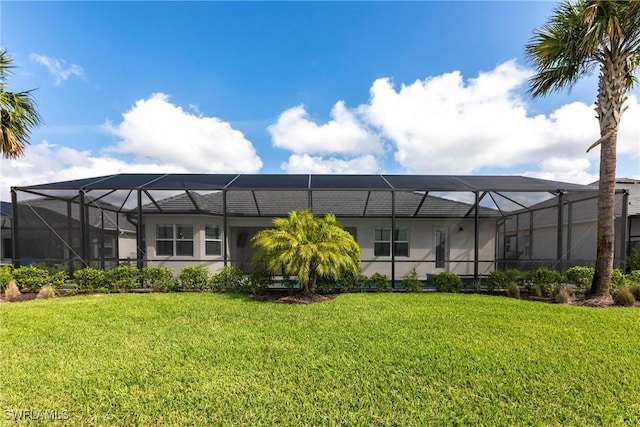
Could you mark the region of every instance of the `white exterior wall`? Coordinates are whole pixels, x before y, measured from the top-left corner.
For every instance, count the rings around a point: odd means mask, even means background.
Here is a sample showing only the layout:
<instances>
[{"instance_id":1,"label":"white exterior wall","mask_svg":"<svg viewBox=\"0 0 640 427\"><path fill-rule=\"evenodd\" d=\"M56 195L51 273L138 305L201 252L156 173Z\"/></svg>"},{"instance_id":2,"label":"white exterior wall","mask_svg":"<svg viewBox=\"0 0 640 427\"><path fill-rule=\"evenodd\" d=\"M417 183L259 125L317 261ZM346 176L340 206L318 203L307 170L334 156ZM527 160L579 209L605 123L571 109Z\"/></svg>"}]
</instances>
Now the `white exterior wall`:
<instances>
[{"instance_id":1,"label":"white exterior wall","mask_svg":"<svg viewBox=\"0 0 640 427\"><path fill-rule=\"evenodd\" d=\"M396 257L395 278L399 279L409 273L415 267L419 277L424 279L427 275L446 270L459 274L473 274L474 242L473 219L396 219L396 228L409 228L409 257ZM194 215L148 215L144 218L148 265L163 265L178 272L187 265L203 265L214 271L223 266L223 256L205 256L204 243L204 225L216 225L223 229L223 221L221 217ZM391 257L374 257L374 229L379 228L390 228L391 223L390 219L338 218L345 228L356 228L357 241L361 248L362 273L368 275L378 272L391 276ZM194 228L194 256L157 256L155 250L156 224L192 224ZM272 218L245 218L229 217L227 221L228 229L227 249L229 260L250 255L245 251L252 251L250 242L246 242L244 248L237 248L238 236L243 230L255 231L256 228L268 228L272 226ZM479 259L483 261L479 265L479 272L484 275L494 269L496 224L495 220L481 220L479 238ZM449 242L449 261L445 269L435 269L435 257L434 234L436 229L447 230Z\"/></svg>"}]
</instances>

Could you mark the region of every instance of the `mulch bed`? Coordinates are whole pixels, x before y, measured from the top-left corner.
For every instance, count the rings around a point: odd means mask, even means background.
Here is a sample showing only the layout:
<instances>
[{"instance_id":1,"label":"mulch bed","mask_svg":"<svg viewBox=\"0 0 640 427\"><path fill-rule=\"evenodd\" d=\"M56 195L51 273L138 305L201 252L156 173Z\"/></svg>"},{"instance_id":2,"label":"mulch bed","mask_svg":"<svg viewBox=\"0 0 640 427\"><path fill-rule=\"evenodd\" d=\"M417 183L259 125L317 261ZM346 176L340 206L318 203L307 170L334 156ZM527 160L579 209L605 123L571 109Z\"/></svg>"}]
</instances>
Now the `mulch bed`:
<instances>
[{"instance_id":1,"label":"mulch bed","mask_svg":"<svg viewBox=\"0 0 640 427\"><path fill-rule=\"evenodd\" d=\"M271 292L267 292L259 294L254 294L250 295L250 298L257 301L290 304L306 304L324 302L333 299L338 295L334 294L305 294L300 292L282 291L275 291Z\"/></svg>"}]
</instances>

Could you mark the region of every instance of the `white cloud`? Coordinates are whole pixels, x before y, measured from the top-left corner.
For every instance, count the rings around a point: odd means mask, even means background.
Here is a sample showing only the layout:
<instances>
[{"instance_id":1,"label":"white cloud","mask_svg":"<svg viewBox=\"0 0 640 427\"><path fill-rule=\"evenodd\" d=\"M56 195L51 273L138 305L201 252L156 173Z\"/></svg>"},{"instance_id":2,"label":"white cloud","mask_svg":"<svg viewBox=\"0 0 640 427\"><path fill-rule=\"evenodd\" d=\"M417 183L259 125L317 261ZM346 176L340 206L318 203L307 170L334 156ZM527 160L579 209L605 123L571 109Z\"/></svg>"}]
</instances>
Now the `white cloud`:
<instances>
[{"instance_id":1,"label":"white cloud","mask_svg":"<svg viewBox=\"0 0 640 427\"><path fill-rule=\"evenodd\" d=\"M320 156L311 156L307 154L300 155L298 154L292 154L286 163L282 164L282 169L288 173L295 174L301 173L304 174L310 173L319 174L371 174L379 172L377 161L374 156L370 155L361 156L348 159L344 159L333 157L327 158Z\"/></svg>"},{"instance_id":2,"label":"white cloud","mask_svg":"<svg viewBox=\"0 0 640 427\"><path fill-rule=\"evenodd\" d=\"M465 174L493 170L536 167L531 173L540 176L562 177L575 182L589 182L599 153L596 149L588 155L584 152L600 136L593 106L577 103L564 105L551 114L534 116L529 113L529 107L517 93L525 86L531 72L519 66L512 60L467 81L456 71L402 86L397 91L388 78L376 80L370 89L371 97L368 103L358 107L359 114L366 119L369 126L380 129L382 135L392 143L395 159L408 173ZM637 97L631 95L627 102L628 107L621 124L618 147L620 153L638 156L638 130L640 119ZM572 171L556 169L572 166Z\"/></svg>"},{"instance_id":3,"label":"white cloud","mask_svg":"<svg viewBox=\"0 0 640 427\"><path fill-rule=\"evenodd\" d=\"M58 85L72 76L84 78L85 74L84 69L78 65L74 64L68 64L65 60L52 58L37 53L33 53L29 55L33 62L40 64L46 67L50 74L54 76L55 84Z\"/></svg>"},{"instance_id":4,"label":"white cloud","mask_svg":"<svg viewBox=\"0 0 640 427\"><path fill-rule=\"evenodd\" d=\"M256 173L263 165L251 142L247 140L241 132L232 128L230 124L214 117L206 117L201 114L195 115L184 110L180 107L170 103L168 95L159 92L148 99L138 100L130 110L124 113L122 122L116 125L109 122L105 123L105 130L121 139L116 145L106 151L134 155L143 163L158 163L171 164L192 172L227 173Z\"/></svg>"},{"instance_id":5,"label":"white cloud","mask_svg":"<svg viewBox=\"0 0 640 427\"><path fill-rule=\"evenodd\" d=\"M60 146L44 141L38 144L29 146L25 152L25 156L16 160L0 159L0 168L3 179L3 184L0 188L0 200L10 200L10 186L23 186L93 177L118 173L184 173L188 171L180 166L168 163L159 164L153 163L130 163L108 156L95 156L89 151L81 151L68 147Z\"/></svg>"},{"instance_id":6,"label":"white cloud","mask_svg":"<svg viewBox=\"0 0 640 427\"><path fill-rule=\"evenodd\" d=\"M347 109L343 101L339 101L333 107L331 113L331 120L324 124L319 125L312 121L303 106L297 106L284 111L279 117L277 123L268 127L275 147L287 149L297 154L338 154L359 155L380 152L382 148L378 137L369 131L358 119L353 112Z\"/></svg>"}]
</instances>

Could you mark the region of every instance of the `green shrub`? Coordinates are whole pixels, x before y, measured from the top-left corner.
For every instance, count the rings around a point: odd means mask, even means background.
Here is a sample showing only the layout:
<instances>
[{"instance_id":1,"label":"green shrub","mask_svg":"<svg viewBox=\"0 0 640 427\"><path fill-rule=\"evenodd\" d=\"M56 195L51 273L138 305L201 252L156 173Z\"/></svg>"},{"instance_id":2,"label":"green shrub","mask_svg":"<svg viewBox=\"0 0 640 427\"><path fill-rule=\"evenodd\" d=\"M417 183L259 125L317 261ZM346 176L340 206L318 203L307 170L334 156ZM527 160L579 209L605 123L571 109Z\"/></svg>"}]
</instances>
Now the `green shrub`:
<instances>
[{"instance_id":1,"label":"green shrub","mask_svg":"<svg viewBox=\"0 0 640 427\"><path fill-rule=\"evenodd\" d=\"M356 289L364 288L368 286L368 278L364 275L359 273L355 275L352 271L348 270L342 272L340 277L338 280L338 288L339 292L347 293L352 292Z\"/></svg>"},{"instance_id":2,"label":"green shrub","mask_svg":"<svg viewBox=\"0 0 640 427\"><path fill-rule=\"evenodd\" d=\"M534 284L549 285L549 290L551 285L564 282L563 277L561 273L555 270L552 270L546 267L539 267L534 270L528 271L526 274L526 279Z\"/></svg>"},{"instance_id":3,"label":"green shrub","mask_svg":"<svg viewBox=\"0 0 640 427\"><path fill-rule=\"evenodd\" d=\"M315 287L316 292L321 293L327 294L332 293L336 291L337 283L337 279L331 275L323 276L318 278Z\"/></svg>"},{"instance_id":4,"label":"green shrub","mask_svg":"<svg viewBox=\"0 0 640 427\"><path fill-rule=\"evenodd\" d=\"M197 265L195 266L187 266L180 272L178 278L183 291L200 291L209 287L210 273L206 267Z\"/></svg>"},{"instance_id":5,"label":"green shrub","mask_svg":"<svg viewBox=\"0 0 640 427\"><path fill-rule=\"evenodd\" d=\"M12 275L17 284L22 292L32 293L37 292L44 286L49 285L51 281L51 276L49 271L35 266L23 266L13 270Z\"/></svg>"},{"instance_id":6,"label":"green shrub","mask_svg":"<svg viewBox=\"0 0 640 427\"><path fill-rule=\"evenodd\" d=\"M630 307L635 305L635 299L629 288L626 286L622 286L618 288L613 292L613 298L616 305Z\"/></svg>"},{"instance_id":7,"label":"green shrub","mask_svg":"<svg viewBox=\"0 0 640 427\"><path fill-rule=\"evenodd\" d=\"M222 267L210 277L208 287L211 291L216 292L243 293L247 293L250 291L249 286L249 281L245 279L241 270L234 266L228 265Z\"/></svg>"},{"instance_id":8,"label":"green shrub","mask_svg":"<svg viewBox=\"0 0 640 427\"><path fill-rule=\"evenodd\" d=\"M610 285L610 290L613 294L618 288L624 287L628 285L627 280L623 272L619 269L613 269L612 272L611 280Z\"/></svg>"},{"instance_id":9,"label":"green shrub","mask_svg":"<svg viewBox=\"0 0 640 427\"><path fill-rule=\"evenodd\" d=\"M65 270L60 270L50 275L50 286L57 292L61 290L63 286L67 284L69 280L69 276Z\"/></svg>"},{"instance_id":10,"label":"green shrub","mask_svg":"<svg viewBox=\"0 0 640 427\"><path fill-rule=\"evenodd\" d=\"M631 253L631 255L627 257L626 261L627 263L627 267L632 271L640 271L640 250L634 248Z\"/></svg>"},{"instance_id":11,"label":"green shrub","mask_svg":"<svg viewBox=\"0 0 640 427\"><path fill-rule=\"evenodd\" d=\"M1 267L0 268L0 293L4 292L12 278L12 270L11 266L6 265Z\"/></svg>"},{"instance_id":12,"label":"green shrub","mask_svg":"<svg viewBox=\"0 0 640 427\"><path fill-rule=\"evenodd\" d=\"M87 267L74 272L75 289L79 292L92 292L101 288L105 288L107 285L106 275L103 270L91 267Z\"/></svg>"},{"instance_id":13,"label":"green shrub","mask_svg":"<svg viewBox=\"0 0 640 427\"><path fill-rule=\"evenodd\" d=\"M368 280L370 288L374 289L378 292L387 292L391 291L391 287L389 283L389 276L377 272L370 276Z\"/></svg>"},{"instance_id":14,"label":"green shrub","mask_svg":"<svg viewBox=\"0 0 640 427\"><path fill-rule=\"evenodd\" d=\"M125 264L121 264L106 272L106 277L107 287L114 290L122 291L126 291L140 287L140 272L136 267Z\"/></svg>"},{"instance_id":15,"label":"green shrub","mask_svg":"<svg viewBox=\"0 0 640 427\"><path fill-rule=\"evenodd\" d=\"M250 289L252 293L260 292L266 290L274 284L273 275L270 271L262 269L258 269L251 272L248 277L248 281Z\"/></svg>"},{"instance_id":16,"label":"green shrub","mask_svg":"<svg viewBox=\"0 0 640 427\"><path fill-rule=\"evenodd\" d=\"M422 292L422 282L418 278L416 270L412 268L411 272L402 279L402 287L408 292Z\"/></svg>"},{"instance_id":17,"label":"green shrub","mask_svg":"<svg viewBox=\"0 0 640 427\"><path fill-rule=\"evenodd\" d=\"M175 281L172 270L163 266L145 266L141 272L141 276L144 286L150 288L155 292L170 292L175 290Z\"/></svg>"},{"instance_id":18,"label":"green shrub","mask_svg":"<svg viewBox=\"0 0 640 427\"><path fill-rule=\"evenodd\" d=\"M515 282L511 282L506 285L506 292L508 296L514 298L519 299L520 297L520 289L517 283Z\"/></svg>"},{"instance_id":19,"label":"green shrub","mask_svg":"<svg viewBox=\"0 0 640 427\"><path fill-rule=\"evenodd\" d=\"M629 288L632 293L636 299L636 300L640 300L640 285L635 285Z\"/></svg>"},{"instance_id":20,"label":"green shrub","mask_svg":"<svg viewBox=\"0 0 640 427\"><path fill-rule=\"evenodd\" d=\"M496 289L500 288L507 289L509 285L513 283L516 284L520 273L517 269L510 269L508 270L495 270L490 273L486 281L488 292L492 292Z\"/></svg>"},{"instance_id":21,"label":"green shrub","mask_svg":"<svg viewBox=\"0 0 640 427\"><path fill-rule=\"evenodd\" d=\"M629 286L633 286L640 285L640 270L635 270L630 272L631 273L627 275L627 281L629 284Z\"/></svg>"},{"instance_id":22,"label":"green shrub","mask_svg":"<svg viewBox=\"0 0 640 427\"><path fill-rule=\"evenodd\" d=\"M461 278L457 275L453 273L449 272L442 272L431 277L435 285L438 292L459 292L462 286L462 282Z\"/></svg>"},{"instance_id":23,"label":"green shrub","mask_svg":"<svg viewBox=\"0 0 640 427\"><path fill-rule=\"evenodd\" d=\"M572 266L564 273L568 281L576 286L576 290L581 292L585 290L590 288L593 279L594 271L594 267L582 266Z\"/></svg>"}]
</instances>

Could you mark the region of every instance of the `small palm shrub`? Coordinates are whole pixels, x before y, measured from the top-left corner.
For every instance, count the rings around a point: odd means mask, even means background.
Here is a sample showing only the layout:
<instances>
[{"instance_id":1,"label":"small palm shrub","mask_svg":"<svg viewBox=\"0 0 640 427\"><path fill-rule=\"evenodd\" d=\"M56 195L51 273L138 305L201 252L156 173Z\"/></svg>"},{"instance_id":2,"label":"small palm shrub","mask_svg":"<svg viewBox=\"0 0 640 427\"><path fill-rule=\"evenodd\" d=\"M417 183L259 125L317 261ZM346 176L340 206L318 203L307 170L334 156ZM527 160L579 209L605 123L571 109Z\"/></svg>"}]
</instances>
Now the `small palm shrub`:
<instances>
[{"instance_id":1,"label":"small palm shrub","mask_svg":"<svg viewBox=\"0 0 640 427\"><path fill-rule=\"evenodd\" d=\"M552 289L551 296L556 303L566 304L570 301L571 293L567 286L563 284L555 284Z\"/></svg>"},{"instance_id":2,"label":"small palm shrub","mask_svg":"<svg viewBox=\"0 0 640 427\"><path fill-rule=\"evenodd\" d=\"M140 273L137 268L126 264L122 264L117 266L106 272L106 287L112 290L122 291L125 292L132 289L140 287Z\"/></svg>"},{"instance_id":3,"label":"small palm shrub","mask_svg":"<svg viewBox=\"0 0 640 427\"><path fill-rule=\"evenodd\" d=\"M635 297L627 286L622 286L618 288L613 292L613 298L616 305L630 307L635 305Z\"/></svg>"},{"instance_id":4,"label":"small palm shrub","mask_svg":"<svg viewBox=\"0 0 640 427\"><path fill-rule=\"evenodd\" d=\"M21 293L17 284L15 280L11 279L8 284L4 294L4 298L8 300L19 297Z\"/></svg>"},{"instance_id":5,"label":"small palm shrub","mask_svg":"<svg viewBox=\"0 0 640 427\"><path fill-rule=\"evenodd\" d=\"M87 267L74 272L74 277L75 289L79 292L92 292L95 290L104 288L107 284L106 273L102 270L91 267Z\"/></svg>"},{"instance_id":6,"label":"small palm shrub","mask_svg":"<svg viewBox=\"0 0 640 427\"><path fill-rule=\"evenodd\" d=\"M245 280L244 276L241 270L234 266L229 265L221 268L210 277L208 286L211 291L218 292L241 293L248 293L249 291L248 280Z\"/></svg>"},{"instance_id":7,"label":"small palm shrub","mask_svg":"<svg viewBox=\"0 0 640 427\"><path fill-rule=\"evenodd\" d=\"M480 281L476 281L471 284L471 288L474 293L480 293L482 285Z\"/></svg>"},{"instance_id":8,"label":"small palm shrub","mask_svg":"<svg viewBox=\"0 0 640 427\"><path fill-rule=\"evenodd\" d=\"M582 266L572 266L564 273L568 281L576 286L576 290L580 292L584 291L590 288L593 279L594 271L594 267Z\"/></svg>"},{"instance_id":9,"label":"small palm shrub","mask_svg":"<svg viewBox=\"0 0 640 427\"><path fill-rule=\"evenodd\" d=\"M515 282L511 282L506 285L506 290L507 296L518 299L520 298L520 289L517 283Z\"/></svg>"},{"instance_id":10,"label":"small palm shrub","mask_svg":"<svg viewBox=\"0 0 640 427\"><path fill-rule=\"evenodd\" d=\"M56 292L52 286L51 285L47 285L43 287L42 287L38 293L36 297L36 299L50 299L55 297L56 296Z\"/></svg>"},{"instance_id":11,"label":"small palm shrub","mask_svg":"<svg viewBox=\"0 0 640 427\"><path fill-rule=\"evenodd\" d=\"M387 292L392 291L389 282L389 278L387 275L375 272L369 279L369 284L370 288L372 288L377 292Z\"/></svg>"},{"instance_id":12,"label":"small palm shrub","mask_svg":"<svg viewBox=\"0 0 640 427\"><path fill-rule=\"evenodd\" d=\"M30 292L38 292L42 287L50 284L51 276L48 270L40 268L36 266L23 266L13 270L12 277L17 283L22 292L32 293Z\"/></svg>"},{"instance_id":13,"label":"small palm shrub","mask_svg":"<svg viewBox=\"0 0 640 427\"><path fill-rule=\"evenodd\" d=\"M449 272L442 272L431 277L435 285L438 292L447 292L452 293L459 292L462 286L462 282L461 278L457 275L453 273Z\"/></svg>"},{"instance_id":14,"label":"small palm shrub","mask_svg":"<svg viewBox=\"0 0 640 427\"><path fill-rule=\"evenodd\" d=\"M416 270L412 268L411 272L402 279L402 287L408 292L422 292L422 282L418 278Z\"/></svg>"},{"instance_id":15,"label":"small palm shrub","mask_svg":"<svg viewBox=\"0 0 640 427\"><path fill-rule=\"evenodd\" d=\"M155 292L170 292L175 290L175 281L172 270L163 266L145 266L141 272L141 276L144 286L150 288Z\"/></svg>"},{"instance_id":16,"label":"small palm shrub","mask_svg":"<svg viewBox=\"0 0 640 427\"><path fill-rule=\"evenodd\" d=\"M209 270L203 266L195 265L197 266L188 266L182 269L178 277L183 291L200 291L209 288L210 276Z\"/></svg>"}]
</instances>

